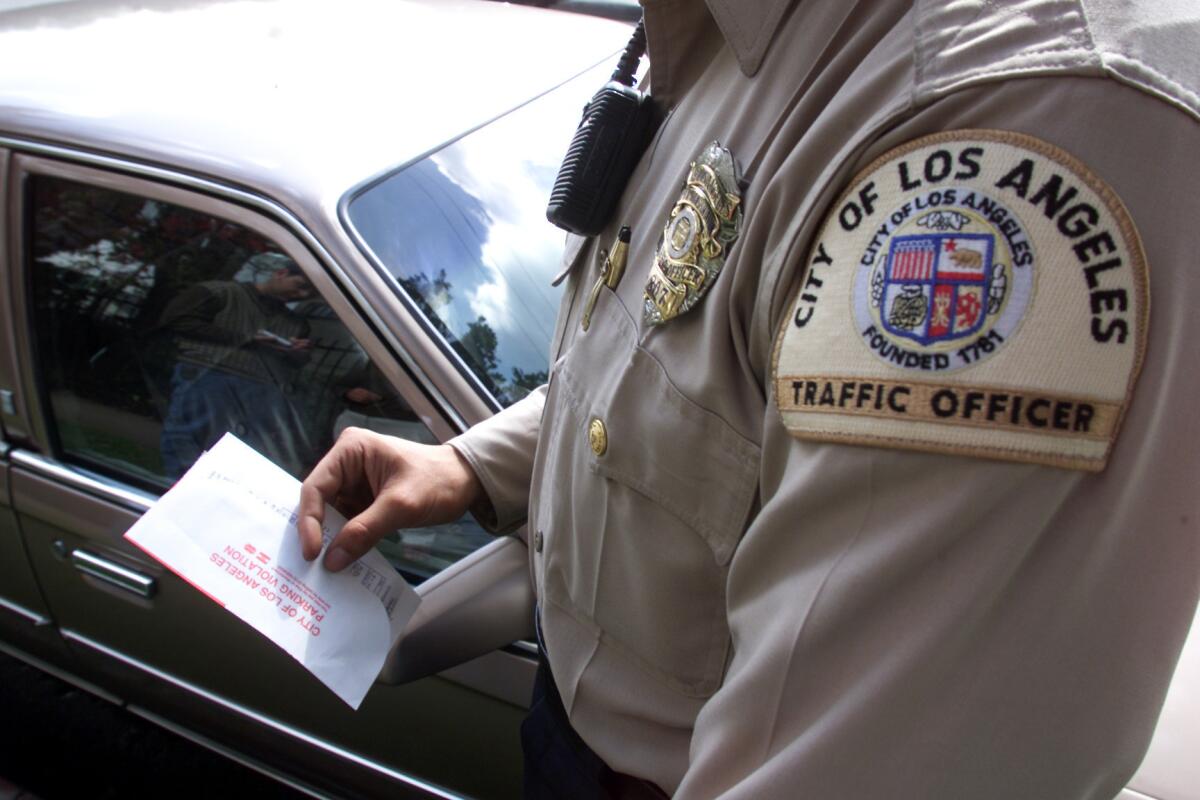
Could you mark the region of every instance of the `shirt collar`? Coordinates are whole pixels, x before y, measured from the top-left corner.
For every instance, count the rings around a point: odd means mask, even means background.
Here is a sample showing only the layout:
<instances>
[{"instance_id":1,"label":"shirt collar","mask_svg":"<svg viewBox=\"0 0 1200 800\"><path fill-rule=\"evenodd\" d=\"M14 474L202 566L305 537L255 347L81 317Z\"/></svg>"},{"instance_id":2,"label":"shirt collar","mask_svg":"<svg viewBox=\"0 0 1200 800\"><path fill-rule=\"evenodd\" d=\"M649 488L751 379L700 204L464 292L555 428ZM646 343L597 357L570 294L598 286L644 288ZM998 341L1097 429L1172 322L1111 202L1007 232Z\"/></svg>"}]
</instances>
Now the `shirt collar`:
<instances>
[{"instance_id":1,"label":"shirt collar","mask_svg":"<svg viewBox=\"0 0 1200 800\"><path fill-rule=\"evenodd\" d=\"M691 38L697 24L703 24L699 19L709 15L715 21L724 39L734 53L744 74L751 77L757 72L774 37L781 19L794 0L705 0L704 4L696 0L641 0L646 15L652 64L657 49L661 64L663 54L671 59L682 57L679 40ZM703 12L707 4L708 15Z\"/></svg>"},{"instance_id":2,"label":"shirt collar","mask_svg":"<svg viewBox=\"0 0 1200 800\"><path fill-rule=\"evenodd\" d=\"M706 0L709 10L727 42L735 54L743 73L749 77L757 72L773 39L784 14L793 0Z\"/></svg>"}]
</instances>

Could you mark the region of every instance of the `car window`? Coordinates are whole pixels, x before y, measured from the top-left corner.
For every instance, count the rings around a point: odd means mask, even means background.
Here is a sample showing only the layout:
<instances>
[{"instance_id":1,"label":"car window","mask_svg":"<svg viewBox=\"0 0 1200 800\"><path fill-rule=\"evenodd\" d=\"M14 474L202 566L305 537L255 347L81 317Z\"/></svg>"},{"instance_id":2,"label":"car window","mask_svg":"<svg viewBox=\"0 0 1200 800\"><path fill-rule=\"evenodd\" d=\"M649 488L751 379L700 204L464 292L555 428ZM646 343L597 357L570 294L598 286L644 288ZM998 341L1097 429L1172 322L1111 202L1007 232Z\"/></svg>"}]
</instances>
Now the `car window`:
<instances>
[{"instance_id":1,"label":"car window","mask_svg":"<svg viewBox=\"0 0 1200 800\"><path fill-rule=\"evenodd\" d=\"M546 207L561 159L579 119L580 104L597 78L591 72L365 188L347 205L347 222L396 283L502 407L510 405L547 380L548 357L561 291L551 283L559 268L565 234L545 220Z\"/></svg>"},{"instance_id":2,"label":"car window","mask_svg":"<svg viewBox=\"0 0 1200 800\"><path fill-rule=\"evenodd\" d=\"M291 258L278 245L243 225L170 203L54 177L30 175L30 269L35 346L48 422L61 459L156 492L164 491L228 430L296 477L302 479L345 427L358 426L428 444L437 440L387 381ZM468 517L456 523L394 535L382 547L398 567L420 578L430 575L486 542L489 537Z\"/></svg>"}]
</instances>

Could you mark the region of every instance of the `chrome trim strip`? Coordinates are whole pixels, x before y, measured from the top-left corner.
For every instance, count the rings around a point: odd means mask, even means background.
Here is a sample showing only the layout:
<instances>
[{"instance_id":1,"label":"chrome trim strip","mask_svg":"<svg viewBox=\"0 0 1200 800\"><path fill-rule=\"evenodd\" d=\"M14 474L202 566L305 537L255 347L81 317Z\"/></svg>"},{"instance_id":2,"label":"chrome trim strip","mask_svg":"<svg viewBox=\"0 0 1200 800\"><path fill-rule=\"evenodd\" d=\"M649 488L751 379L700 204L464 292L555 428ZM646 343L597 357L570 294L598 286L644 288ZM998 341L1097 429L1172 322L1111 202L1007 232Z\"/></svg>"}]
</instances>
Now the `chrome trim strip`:
<instances>
[{"instance_id":1,"label":"chrome trim strip","mask_svg":"<svg viewBox=\"0 0 1200 800\"><path fill-rule=\"evenodd\" d=\"M539 657L540 651L536 643L528 640L519 640L508 645L505 649L516 651L516 654L524 656L530 656L535 659Z\"/></svg>"},{"instance_id":2,"label":"chrome trim strip","mask_svg":"<svg viewBox=\"0 0 1200 800\"><path fill-rule=\"evenodd\" d=\"M60 668L5 643L0 640L0 652L25 663L50 675L115 705L122 706L123 702L119 697Z\"/></svg>"},{"instance_id":3,"label":"chrome trim strip","mask_svg":"<svg viewBox=\"0 0 1200 800\"><path fill-rule=\"evenodd\" d=\"M18 466L76 489L125 506L140 513L147 511L157 499L153 495L135 490L113 481L86 473L80 470L67 467L49 458L23 450L16 449L11 452L11 464Z\"/></svg>"},{"instance_id":4,"label":"chrome trim strip","mask_svg":"<svg viewBox=\"0 0 1200 800\"><path fill-rule=\"evenodd\" d=\"M339 278L338 285L368 318L380 337L387 341L404 365L439 406L444 414L462 431L469 427L432 380L411 357L361 292L328 251L297 217L281 204L251 192L211 180L150 165L63 146L25 140L0 135L0 147L6 147L14 151L56 158L134 175L214 195L255 209L273 217L281 223L309 249L326 268Z\"/></svg>"},{"instance_id":5,"label":"chrome trim strip","mask_svg":"<svg viewBox=\"0 0 1200 800\"><path fill-rule=\"evenodd\" d=\"M128 568L85 550L74 549L70 554L70 561L77 570L105 582L146 599L153 597L157 588L156 580L152 577Z\"/></svg>"},{"instance_id":6,"label":"chrome trim strip","mask_svg":"<svg viewBox=\"0 0 1200 800\"><path fill-rule=\"evenodd\" d=\"M24 617L35 626L44 626L52 624L51 619L10 601L0 597L0 608L11 612L18 616Z\"/></svg>"},{"instance_id":7,"label":"chrome trim strip","mask_svg":"<svg viewBox=\"0 0 1200 800\"><path fill-rule=\"evenodd\" d=\"M296 729L159 670L138 660L114 650L83 635L67 629L60 629L62 636L69 641L87 647L166 682L231 711L259 724L285 734L337 757L369 769L443 800L468 800L463 797L365 758L319 738Z\"/></svg>"},{"instance_id":8,"label":"chrome trim strip","mask_svg":"<svg viewBox=\"0 0 1200 800\"><path fill-rule=\"evenodd\" d=\"M1155 800L1155 798L1127 787L1114 800Z\"/></svg>"},{"instance_id":9,"label":"chrome trim strip","mask_svg":"<svg viewBox=\"0 0 1200 800\"><path fill-rule=\"evenodd\" d=\"M130 712L213 752L289 787L300 793L319 800L333 800L333 796L322 793L318 790L293 778L282 772L270 767L189 729L136 705L127 705L126 709Z\"/></svg>"}]
</instances>

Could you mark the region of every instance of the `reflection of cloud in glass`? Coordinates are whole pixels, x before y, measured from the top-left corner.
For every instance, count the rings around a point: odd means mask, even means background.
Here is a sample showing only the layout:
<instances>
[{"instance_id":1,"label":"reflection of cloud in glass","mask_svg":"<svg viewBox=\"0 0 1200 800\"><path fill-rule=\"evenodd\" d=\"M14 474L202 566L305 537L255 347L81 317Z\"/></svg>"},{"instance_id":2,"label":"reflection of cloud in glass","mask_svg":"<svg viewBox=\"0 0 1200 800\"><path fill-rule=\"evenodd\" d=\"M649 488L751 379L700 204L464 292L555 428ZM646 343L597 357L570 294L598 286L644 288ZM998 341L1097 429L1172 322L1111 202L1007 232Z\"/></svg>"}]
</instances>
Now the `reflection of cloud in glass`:
<instances>
[{"instance_id":1,"label":"reflection of cloud in glass","mask_svg":"<svg viewBox=\"0 0 1200 800\"><path fill-rule=\"evenodd\" d=\"M509 296L506 283L500 275L496 281L479 285L470 295L470 305L473 312L478 316L484 317L498 333L511 329L512 323L509 312Z\"/></svg>"},{"instance_id":2,"label":"reflection of cloud in glass","mask_svg":"<svg viewBox=\"0 0 1200 800\"><path fill-rule=\"evenodd\" d=\"M464 294L488 277L481 264L482 241L489 223L488 213L480 203L445 177L432 160L415 163L372 189L353 204L352 215L356 226L383 262L400 278L417 279L422 277L430 282L430 291L422 298L451 331L460 335L474 316ZM449 286L432 287L432 282L443 272Z\"/></svg>"},{"instance_id":3,"label":"reflection of cloud in glass","mask_svg":"<svg viewBox=\"0 0 1200 800\"><path fill-rule=\"evenodd\" d=\"M557 311L559 292L550 285L562 247L563 233L545 221L545 211L550 187L577 120L584 84L578 80L444 149L434 157L443 173L487 208L491 222L483 245L482 263L493 275L471 293L472 310L488 319L499 335L498 354L502 364L511 362L526 369L543 369Z\"/></svg>"},{"instance_id":4,"label":"reflection of cloud in glass","mask_svg":"<svg viewBox=\"0 0 1200 800\"><path fill-rule=\"evenodd\" d=\"M568 143L587 87L577 80L445 148L434 156L397 172L362 194L350 206L350 219L368 245L409 290L421 292L423 309L438 318L460 340L480 317L495 334L496 380L508 381L515 368L526 374L544 370L561 292L549 285L558 267L564 234L545 220L546 203L561 155ZM441 296L434 296L439 274L444 277Z\"/></svg>"},{"instance_id":5,"label":"reflection of cloud in glass","mask_svg":"<svg viewBox=\"0 0 1200 800\"><path fill-rule=\"evenodd\" d=\"M487 241L483 244L482 261L491 273L491 280L478 286L470 295L472 309L490 321L500 337L499 355L502 362L510 361L527 369L544 367L558 302L558 293L550 284L553 268L557 265L562 245L562 235L542 218L544 202L536 215L525 220L497 221L489 227Z\"/></svg>"}]
</instances>

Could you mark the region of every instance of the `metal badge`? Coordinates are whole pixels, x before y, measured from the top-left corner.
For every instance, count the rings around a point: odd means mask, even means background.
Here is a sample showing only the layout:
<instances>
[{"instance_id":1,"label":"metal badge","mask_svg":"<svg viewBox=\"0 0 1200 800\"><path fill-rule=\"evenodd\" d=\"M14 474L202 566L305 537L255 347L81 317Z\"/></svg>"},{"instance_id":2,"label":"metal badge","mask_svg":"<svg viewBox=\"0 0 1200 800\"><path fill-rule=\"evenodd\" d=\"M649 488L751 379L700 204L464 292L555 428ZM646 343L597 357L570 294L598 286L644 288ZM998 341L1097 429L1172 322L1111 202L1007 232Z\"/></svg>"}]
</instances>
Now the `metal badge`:
<instances>
[{"instance_id":1,"label":"metal badge","mask_svg":"<svg viewBox=\"0 0 1200 800\"><path fill-rule=\"evenodd\" d=\"M728 251L739 236L742 218L741 201L733 155L714 141L691 165L687 181L664 229L645 288L644 299L644 321L649 325L661 324L686 312L695 306L712 285L723 268Z\"/></svg>"}]
</instances>

